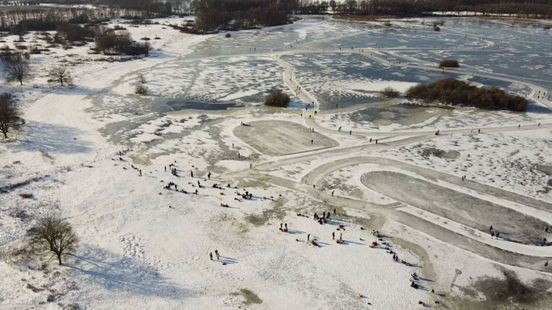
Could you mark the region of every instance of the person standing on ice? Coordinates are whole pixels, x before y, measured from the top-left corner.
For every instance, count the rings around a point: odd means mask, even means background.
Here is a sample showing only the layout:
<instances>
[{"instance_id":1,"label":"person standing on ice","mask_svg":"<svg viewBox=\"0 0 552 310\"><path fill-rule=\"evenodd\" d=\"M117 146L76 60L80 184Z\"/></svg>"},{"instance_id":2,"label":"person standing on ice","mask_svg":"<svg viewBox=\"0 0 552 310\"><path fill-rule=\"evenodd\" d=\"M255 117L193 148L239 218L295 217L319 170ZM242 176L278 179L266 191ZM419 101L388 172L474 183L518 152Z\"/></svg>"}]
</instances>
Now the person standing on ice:
<instances>
[{"instance_id":1,"label":"person standing on ice","mask_svg":"<svg viewBox=\"0 0 552 310\"><path fill-rule=\"evenodd\" d=\"M215 253L217 260L220 260L220 256L218 251L216 248Z\"/></svg>"},{"instance_id":2,"label":"person standing on ice","mask_svg":"<svg viewBox=\"0 0 552 310\"><path fill-rule=\"evenodd\" d=\"M210 181L211 174L210 170L207 175L207 176Z\"/></svg>"},{"instance_id":3,"label":"person standing on ice","mask_svg":"<svg viewBox=\"0 0 552 310\"><path fill-rule=\"evenodd\" d=\"M335 240L335 232L332 232L332 240Z\"/></svg>"},{"instance_id":4,"label":"person standing on ice","mask_svg":"<svg viewBox=\"0 0 552 310\"><path fill-rule=\"evenodd\" d=\"M209 254L209 255L211 262L213 259L213 255L211 251Z\"/></svg>"},{"instance_id":5,"label":"person standing on ice","mask_svg":"<svg viewBox=\"0 0 552 310\"><path fill-rule=\"evenodd\" d=\"M310 241L310 234L308 234L307 237L307 241Z\"/></svg>"}]
</instances>

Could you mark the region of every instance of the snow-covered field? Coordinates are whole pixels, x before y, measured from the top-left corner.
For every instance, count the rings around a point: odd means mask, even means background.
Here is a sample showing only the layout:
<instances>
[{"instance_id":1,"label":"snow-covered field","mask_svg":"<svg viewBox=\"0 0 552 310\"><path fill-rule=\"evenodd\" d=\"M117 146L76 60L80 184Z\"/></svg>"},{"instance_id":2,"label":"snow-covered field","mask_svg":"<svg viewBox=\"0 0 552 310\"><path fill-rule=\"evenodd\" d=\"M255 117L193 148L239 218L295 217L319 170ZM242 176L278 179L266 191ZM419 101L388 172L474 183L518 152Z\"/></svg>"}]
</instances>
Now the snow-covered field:
<instances>
[{"instance_id":1,"label":"snow-covered field","mask_svg":"<svg viewBox=\"0 0 552 310\"><path fill-rule=\"evenodd\" d=\"M110 24L126 27L136 41L148 36L154 49L148 58L124 60L90 53L91 44L67 49L53 47L31 58L33 77L22 86L2 81L0 92L13 92L22 110L26 125L0 142L0 309L8 309L396 309L438 308L456 309L483 309L502 307L546 309L550 301L552 274L546 262L552 258L550 246L539 246L540 238L552 238L546 226L552 224L552 121L548 57L552 33L537 29L460 19L448 19L439 33L431 31L429 20L391 20L391 27L375 22L360 23L310 17L291 25L237 33L197 36L181 33L167 25L183 23L182 18L159 19L156 24L132 26L121 20ZM404 93L411 85L451 76L480 85L497 86L527 97L531 102L529 112L519 113L405 104L403 99L383 100L379 93L388 86ZM69 221L79 237L79 245L60 267L50 254L32 252L28 231L42 218L51 214ZM51 86L47 81L49 68L68 64L74 79L74 87ZM291 109L264 108L263 97L274 87L292 95ZM466 66L456 70L439 70L435 64L443 57L459 57ZM41 33L28 33L24 44L46 46ZM143 77L148 95L135 95L135 86ZM5 35L0 45L15 46L19 37ZM491 238L487 225L502 231L502 238ZM312 219L324 212L330 215L326 224ZM209 259L216 249L221 258ZM279 231L284 223L290 231Z\"/></svg>"}]
</instances>

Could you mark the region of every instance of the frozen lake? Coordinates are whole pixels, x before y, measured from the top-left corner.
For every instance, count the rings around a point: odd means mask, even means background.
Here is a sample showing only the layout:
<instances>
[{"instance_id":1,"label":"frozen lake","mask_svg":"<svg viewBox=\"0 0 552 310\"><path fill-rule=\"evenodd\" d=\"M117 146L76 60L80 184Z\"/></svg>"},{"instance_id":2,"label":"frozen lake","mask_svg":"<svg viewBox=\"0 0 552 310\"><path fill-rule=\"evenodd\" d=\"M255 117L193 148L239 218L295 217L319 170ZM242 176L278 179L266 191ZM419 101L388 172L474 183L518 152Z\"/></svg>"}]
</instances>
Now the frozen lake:
<instances>
[{"instance_id":1,"label":"frozen lake","mask_svg":"<svg viewBox=\"0 0 552 310\"><path fill-rule=\"evenodd\" d=\"M158 65L143 71L139 70L117 82L111 92L97 98L95 109L103 115L114 113L126 117L110 127L127 130L172 112L191 110L224 110L261 106L264 98L270 90L277 88L285 91L292 96L292 108L315 102L320 110L345 109L369 104L373 107L353 114L351 120L358 124L388 124L411 125L428 120L423 109L392 107L381 98L381 91L388 86L404 93L410 86L452 77L481 86L493 86L530 98L529 113L547 114L550 110L538 102L532 92L552 90L552 32L536 26L512 25L468 19L442 19L441 31L433 31L433 20L427 19L397 20L387 24L372 22L360 23L313 17L308 17L291 25L231 33L228 39L224 33L215 35L195 46L193 53ZM132 87L141 74L146 80L151 95L145 98L127 94L124 90ZM438 62L446 58L459 59L461 66L459 70L442 70L437 67ZM400 112L401 117L389 117L388 110ZM436 114L445 115L451 114L444 110ZM480 115L495 113L481 110ZM289 69L290 76L286 78L285 68Z\"/></svg>"}]
</instances>

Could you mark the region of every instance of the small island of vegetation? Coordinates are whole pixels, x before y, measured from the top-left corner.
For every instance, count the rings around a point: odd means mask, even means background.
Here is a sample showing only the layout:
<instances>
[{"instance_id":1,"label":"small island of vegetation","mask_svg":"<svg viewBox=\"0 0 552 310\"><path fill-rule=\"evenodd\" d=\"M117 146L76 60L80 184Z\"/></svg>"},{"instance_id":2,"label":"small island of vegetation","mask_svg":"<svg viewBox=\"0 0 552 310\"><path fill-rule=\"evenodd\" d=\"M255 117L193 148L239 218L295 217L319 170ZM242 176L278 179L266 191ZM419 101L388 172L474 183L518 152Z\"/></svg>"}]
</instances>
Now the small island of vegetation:
<instances>
[{"instance_id":1,"label":"small island of vegetation","mask_svg":"<svg viewBox=\"0 0 552 310\"><path fill-rule=\"evenodd\" d=\"M452 59L445 59L441 61L440 60L439 67L442 68L456 68L460 67L458 60Z\"/></svg>"},{"instance_id":2,"label":"small island of vegetation","mask_svg":"<svg viewBox=\"0 0 552 310\"><path fill-rule=\"evenodd\" d=\"M496 110L509 110L518 112L525 111L528 104L528 100L520 96L510 94L496 87L478 87L462 81L450 78L427 84L422 84L412 87L407 91L406 96L409 100L419 99L428 102L437 101L449 105L455 105L474 106L481 109Z\"/></svg>"},{"instance_id":3,"label":"small island of vegetation","mask_svg":"<svg viewBox=\"0 0 552 310\"><path fill-rule=\"evenodd\" d=\"M289 95L278 89L276 89L271 91L269 95L265 97L265 105L269 106L278 107L287 107L290 101L290 99Z\"/></svg>"}]
</instances>

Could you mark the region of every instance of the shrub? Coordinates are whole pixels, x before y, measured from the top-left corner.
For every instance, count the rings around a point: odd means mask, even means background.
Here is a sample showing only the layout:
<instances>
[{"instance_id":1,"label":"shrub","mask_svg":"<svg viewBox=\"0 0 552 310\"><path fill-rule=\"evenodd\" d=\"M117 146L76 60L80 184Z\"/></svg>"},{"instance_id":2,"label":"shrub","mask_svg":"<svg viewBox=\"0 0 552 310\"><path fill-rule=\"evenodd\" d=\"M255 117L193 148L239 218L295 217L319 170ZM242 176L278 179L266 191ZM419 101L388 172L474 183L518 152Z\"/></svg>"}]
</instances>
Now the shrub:
<instances>
[{"instance_id":1,"label":"shrub","mask_svg":"<svg viewBox=\"0 0 552 310\"><path fill-rule=\"evenodd\" d=\"M121 53L123 49L128 48L132 43L129 33L125 31L114 31L110 29L104 28L100 28L97 32L94 39L95 43L95 47L97 51L106 54L114 54Z\"/></svg>"},{"instance_id":2,"label":"shrub","mask_svg":"<svg viewBox=\"0 0 552 310\"><path fill-rule=\"evenodd\" d=\"M445 59L440 61L439 66L441 68L447 67L450 68L457 68L459 67L459 63L458 60L452 59Z\"/></svg>"},{"instance_id":3,"label":"shrub","mask_svg":"<svg viewBox=\"0 0 552 310\"><path fill-rule=\"evenodd\" d=\"M138 78L138 82L136 86L135 93L135 94L142 95L147 95L149 92L148 88L145 86L146 82L146 81L145 77L141 74L139 74Z\"/></svg>"},{"instance_id":4,"label":"shrub","mask_svg":"<svg viewBox=\"0 0 552 310\"><path fill-rule=\"evenodd\" d=\"M134 56L143 54L147 56L151 48L149 43L141 44L133 41L127 31L116 31L106 28L99 28L95 36L95 40L96 51L109 55L118 54L132 55Z\"/></svg>"},{"instance_id":5,"label":"shrub","mask_svg":"<svg viewBox=\"0 0 552 310\"><path fill-rule=\"evenodd\" d=\"M290 97L279 89L275 89L277 90L272 90L270 94L269 95L265 97L265 102L264 104L268 106L281 107L287 107L290 101Z\"/></svg>"},{"instance_id":6,"label":"shrub","mask_svg":"<svg viewBox=\"0 0 552 310\"><path fill-rule=\"evenodd\" d=\"M42 51L40 47L36 46L32 46L30 50L30 54L41 54Z\"/></svg>"},{"instance_id":7,"label":"shrub","mask_svg":"<svg viewBox=\"0 0 552 310\"><path fill-rule=\"evenodd\" d=\"M416 99L420 99L429 102L434 101L438 101L444 104L474 106L478 108L485 109L495 110L499 109L517 111L525 111L528 104L528 100L520 96L509 94L502 90L496 87L484 87L480 88L469 84L465 82L451 78L442 80L427 84L422 84L412 87L407 91L406 96L409 100Z\"/></svg>"},{"instance_id":8,"label":"shrub","mask_svg":"<svg viewBox=\"0 0 552 310\"><path fill-rule=\"evenodd\" d=\"M83 41L90 41L94 38L95 30L91 27L82 27L82 26L65 23L57 27L57 36L65 38L68 42Z\"/></svg>"},{"instance_id":9,"label":"shrub","mask_svg":"<svg viewBox=\"0 0 552 310\"><path fill-rule=\"evenodd\" d=\"M385 98L395 98L399 97L400 93L391 87L386 87L382 92L382 96Z\"/></svg>"},{"instance_id":10,"label":"shrub","mask_svg":"<svg viewBox=\"0 0 552 310\"><path fill-rule=\"evenodd\" d=\"M146 95L148 94L148 90L146 86L140 83L136 86L135 93L135 94L142 95Z\"/></svg>"},{"instance_id":11,"label":"shrub","mask_svg":"<svg viewBox=\"0 0 552 310\"><path fill-rule=\"evenodd\" d=\"M140 81L138 82L142 84L146 84L147 82L143 74L139 74L138 79Z\"/></svg>"}]
</instances>

